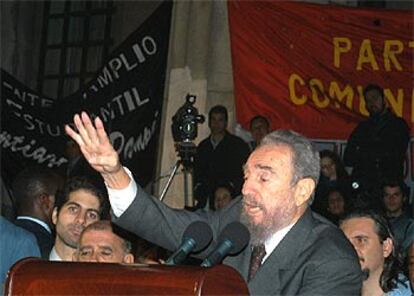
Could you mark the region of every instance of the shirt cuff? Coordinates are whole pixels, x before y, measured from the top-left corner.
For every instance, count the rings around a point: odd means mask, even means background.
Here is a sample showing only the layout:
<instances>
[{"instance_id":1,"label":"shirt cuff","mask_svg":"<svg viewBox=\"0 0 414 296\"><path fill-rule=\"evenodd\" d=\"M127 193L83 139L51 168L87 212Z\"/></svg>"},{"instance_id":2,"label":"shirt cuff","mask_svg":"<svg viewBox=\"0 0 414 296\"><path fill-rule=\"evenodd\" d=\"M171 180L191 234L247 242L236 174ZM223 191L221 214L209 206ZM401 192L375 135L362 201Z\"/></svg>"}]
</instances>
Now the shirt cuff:
<instances>
[{"instance_id":1,"label":"shirt cuff","mask_svg":"<svg viewBox=\"0 0 414 296\"><path fill-rule=\"evenodd\" d=\"M110 188L106 186L108 193L109 199L113 213L117 217L121 216L125 211L131 204L135 198L137 193L137 185L133 177L131 172L128 168L124 167L125 170L131 180L129 184L126 188L122 189L116 189Z\"/></svg>"}]
</instances>

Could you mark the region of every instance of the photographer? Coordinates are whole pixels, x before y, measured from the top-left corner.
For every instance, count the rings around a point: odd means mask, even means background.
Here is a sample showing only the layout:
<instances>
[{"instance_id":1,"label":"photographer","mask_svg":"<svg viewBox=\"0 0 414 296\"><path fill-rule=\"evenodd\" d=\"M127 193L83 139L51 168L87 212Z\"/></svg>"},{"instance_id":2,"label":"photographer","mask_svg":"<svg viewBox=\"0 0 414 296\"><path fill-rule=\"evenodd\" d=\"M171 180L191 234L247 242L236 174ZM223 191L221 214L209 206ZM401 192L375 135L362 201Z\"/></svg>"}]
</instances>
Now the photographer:
<instances>
[{"instance_id":1,"label":"photographer","mask_svg":"<svg viewBox=\"0 0 414 296\"><path fill-rule=\"evenodd\" d=\"M198 202L197 208L204 208L209 200L209 207L213 209L213 191L221 182L229 182L234 186L236 195L240 194L241 188L243 181L243 166L249 156L250 150L248 145L240 138L231 134L226 130L228 121L228 115L227 110L224 106L218 105L210 109L208 122L211 134L198 145L196 154L194 160L194 195Z\"/></svg>"},{"instance_id":2,"label":"photographer","mask_svg":"<svg viewBox=\"0 0 414 296\"><path fill-rule=\"evenodd\" d=\"M409 131L409 127L403 119L394 115L388 107L384 95L383 89L376 85L370 84L364 90L364 97L369 114L369 118L359 123L350 136L344 154L344 161L346 165L352 167L352 179L357 182L359 187L369 192L380 189L379 188L382 179L391 177L397 179L403 179L403 165L410 135Z\"/></svg>"}]
</instances>

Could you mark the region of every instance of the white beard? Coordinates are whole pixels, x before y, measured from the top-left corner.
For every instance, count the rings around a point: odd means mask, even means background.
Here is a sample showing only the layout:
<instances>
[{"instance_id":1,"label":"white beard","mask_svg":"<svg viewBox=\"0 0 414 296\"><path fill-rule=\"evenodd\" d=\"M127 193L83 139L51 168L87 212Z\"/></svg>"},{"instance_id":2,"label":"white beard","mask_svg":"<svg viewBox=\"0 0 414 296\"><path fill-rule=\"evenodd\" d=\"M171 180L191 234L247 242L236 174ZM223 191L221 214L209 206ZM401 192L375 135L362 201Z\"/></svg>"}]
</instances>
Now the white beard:
<instances>
[{"instance_id":1,"label":"white beard","mask_svg":"<svg viewBox=\"0 0 414 296\"><path fill-rule=\"evenodd\" d=\"M243 200L245 199L249 200L249 203L260 207L263 212L263 220L261 224L255 224L252 220L249 215L245 210L244 205L240 216L240 220L248 229L250 233L250 241L252 245L257 245L265 243L272 235L281 229L289 225L297 209L294 203L290 203L286 205L282 208L274 208L272 212L265 208L265 206L261 204L252 202L252 200L249 196L245 196Z\"/></svg>"}]
</instances>

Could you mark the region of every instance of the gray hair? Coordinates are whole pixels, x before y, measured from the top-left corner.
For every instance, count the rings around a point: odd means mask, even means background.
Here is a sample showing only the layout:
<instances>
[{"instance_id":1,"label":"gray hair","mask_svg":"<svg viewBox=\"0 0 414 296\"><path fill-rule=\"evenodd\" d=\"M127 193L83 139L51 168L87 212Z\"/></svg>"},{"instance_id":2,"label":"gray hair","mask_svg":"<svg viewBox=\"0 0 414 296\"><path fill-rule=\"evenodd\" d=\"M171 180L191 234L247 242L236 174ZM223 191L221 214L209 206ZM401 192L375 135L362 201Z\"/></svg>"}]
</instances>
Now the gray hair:
<instances>
[{"instance_id":1,"label":"gray hair","mask_svg":"<svg viewBox=\"0 0 414 296\"><path fill-rule=\"evenodd\" d=\"M298 133L291 130L277 130L270 133L263 138L259 146L260 147L268 145L282 145L287 146L291 149L293 156L293 167L294 169L291 184L294 185L300 180L304 178L311 178L317 185L320 173L320 160L319 153L308 139Z\"/></svg>"},{"instance_id":2,"label":"gray hair","mask_svg":"<svg viewBox=\"0 0 414 296\"><path fill-rule=\"evenodd\" d=\"M100 231L109 231L113 233L121 239L122 243L123 250L125 254L125 255L131 253L132 251L132 245L130 241L123 237L123 233L120 233L121 229L117 228L111 221L107 220L101 220L93 223L87 226L82 232L81 236L83 237L84 233L91 230ZM79 250L81 240L79 240L78 249Z\"/></svg>"}]
</instances>

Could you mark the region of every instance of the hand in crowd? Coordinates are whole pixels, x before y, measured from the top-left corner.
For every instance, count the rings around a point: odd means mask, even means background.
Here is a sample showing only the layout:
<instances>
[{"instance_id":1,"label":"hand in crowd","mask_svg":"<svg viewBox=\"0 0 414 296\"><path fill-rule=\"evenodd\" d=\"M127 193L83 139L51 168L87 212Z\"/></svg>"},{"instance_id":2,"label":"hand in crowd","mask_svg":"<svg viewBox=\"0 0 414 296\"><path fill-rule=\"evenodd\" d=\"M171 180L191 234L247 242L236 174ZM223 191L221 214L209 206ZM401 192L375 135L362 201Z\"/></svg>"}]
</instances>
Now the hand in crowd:
<instances>
[{"instance_id":1,"label":"hand in crowd","mask_svg":"<svg viewBox=\"0 0 414 296\"><path fill-rule=\"evenodd\" d=\"M78 144L85 158L93 168L101 174L109 186L115 188L123 188L128 184L129 178L125 172L120 162L118 154L112 145L106 132L102 121L98 116L93 122L85 111L80 114L75 114L74 119L74 123L77 129L77 132L68 125L65 126L66 133ZM118 176L118 178L112 178Z\"/></svg>"}]
</instances>

